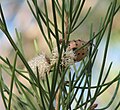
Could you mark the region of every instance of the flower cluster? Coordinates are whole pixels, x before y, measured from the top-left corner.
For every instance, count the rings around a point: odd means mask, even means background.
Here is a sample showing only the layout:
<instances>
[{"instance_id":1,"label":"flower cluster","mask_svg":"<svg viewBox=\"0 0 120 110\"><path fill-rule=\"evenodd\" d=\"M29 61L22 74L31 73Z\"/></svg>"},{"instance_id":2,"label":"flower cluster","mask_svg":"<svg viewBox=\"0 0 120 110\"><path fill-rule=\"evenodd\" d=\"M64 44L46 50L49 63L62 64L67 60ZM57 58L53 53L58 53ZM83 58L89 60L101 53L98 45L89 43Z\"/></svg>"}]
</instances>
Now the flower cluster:
<instances>
[{"instance_id":1,"label":"flower cluster","mask_svg":"<svg viewBox=\"0 0 120 110\"><path fill-rule=\"evenodd\" d=\"M61 58L61 65L66 67L67 66L72 65L74 62L74 60L76 57L73 51L74 50L70 50L66 49L66 51L63 51ZM59 55L58 52L57 47L53 49L52 54L52 58L49 60L51 60L51 64L54 64L58 62Z\"/></svg>"},{"instance_id":2,"label":"flower cluster","mask_svg":"<svg viewBox=\"0 0 120 110\"><path fill-rule=\"evenodd\" d=\"M45 77L45 73L48 73L50 69L50 65L46 58L47 57L43 54L41 54L39 55L31 60L31 61L28 62L29 65L35 74L36 72L37 74L36 67L38 67L38 68L40 79L44 79Z\"/></svg>"},{"instance_id":3,"label":"flower cluster","mask_svg":"<svg viewBox=\"0 0 120 110\"><path fill-rule=\"evenodd\" d=\"M30 61L28 63L31 68L35 74L36 72L37 74L36 67L38 67L39 75L41 79L44 79L45 77L45 73L49 73L51 66L58 62L59 56L58 52L57 47L53 49L52 54L50 58L47 58L46 58L45 54L41 54L34 58ZM74 63L75 55L73 51L74 50L68 50L68 49L65 51L63 51L61 59L61 65L65 67L66 67L73 64ZM51 61L49 62L48 63L48 59Z\"/></svg>"}]
</instances>

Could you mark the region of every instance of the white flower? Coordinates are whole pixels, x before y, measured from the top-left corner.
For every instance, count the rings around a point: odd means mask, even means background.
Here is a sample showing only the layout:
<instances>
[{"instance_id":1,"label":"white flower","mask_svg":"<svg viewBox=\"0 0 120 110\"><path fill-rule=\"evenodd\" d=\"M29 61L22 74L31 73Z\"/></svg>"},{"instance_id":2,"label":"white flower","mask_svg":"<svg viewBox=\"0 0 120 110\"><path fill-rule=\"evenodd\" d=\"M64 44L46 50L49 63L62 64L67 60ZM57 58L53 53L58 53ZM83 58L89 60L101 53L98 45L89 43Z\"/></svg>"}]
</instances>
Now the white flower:
<instances>
[{"instance_id":1,"label":"white flower","mask_svg":"<svg viewBox=\"0 0 120 110\"><path fill-rule=\"evenodd\" d=\"M66 67L66 66L70 65L74 63L74 60L76 57L73 51L73 50L66 49L66 51L63 51L61 59L61 64ZM57 47L55 47L52 52L52 56L50 60L51 60L51 63L52 65L58 62L59 55L58 52Z\"/></svg>"},{"instance_id":2,"label":"white flower","mask_svg":"<svg viewBox=\"0 0 120 110\"><path fill-rule=\"evenodd\" d=\"M38 67L39 75L40 79L44 79L46 74L47 73L48 73L50 69L50 65L47 60L45 55L43 54L41 54L39 55L31 60L31 61L28 62L29 65L35 74L37 73L36 68L37 67Z\"/></svg>"}]
</instances>

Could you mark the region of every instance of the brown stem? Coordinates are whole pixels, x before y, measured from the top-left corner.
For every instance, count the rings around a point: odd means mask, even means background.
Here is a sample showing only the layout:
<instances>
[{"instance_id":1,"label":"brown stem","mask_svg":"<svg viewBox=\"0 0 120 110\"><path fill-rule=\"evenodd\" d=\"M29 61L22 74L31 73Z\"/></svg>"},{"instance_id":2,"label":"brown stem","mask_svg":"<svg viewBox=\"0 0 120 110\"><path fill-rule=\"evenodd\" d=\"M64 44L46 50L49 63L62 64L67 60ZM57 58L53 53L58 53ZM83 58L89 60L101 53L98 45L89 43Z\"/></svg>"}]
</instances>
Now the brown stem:
<instances>
[{"instance_id":1,"label":"brown stem","mask_svg":"<svg viewBox=\"0 0 120 110\"><path fill-rule=\"evenodd\" d=\"M60 88L59 88L57 93L56 96L56 106L55 110L59 110L59 104L60 92Z\"/></svg>"},{"instance_id":2,"label":"brown stem","mask_svg":"<svg viewBox=\"0 0 120 110\"><path fill-rule=\"evenodd\" d=\"M65 31L64 35L65 39L65 43L66 43L68 31L68 26L69 22L68 18L68 14L66 14L66 18L65 22L66 20L65 25Z\"/></svg>"},{"instance_id":3,"label":"brown stem","mask_svg":"<svg viewBox=\"0 0 120 110\"><path fill-rule=\"evenodd\" d=\"M90 110L95 110L95 108L99 105L97 104L93 104L90 108Z\"/></svg>"}]
</instances>

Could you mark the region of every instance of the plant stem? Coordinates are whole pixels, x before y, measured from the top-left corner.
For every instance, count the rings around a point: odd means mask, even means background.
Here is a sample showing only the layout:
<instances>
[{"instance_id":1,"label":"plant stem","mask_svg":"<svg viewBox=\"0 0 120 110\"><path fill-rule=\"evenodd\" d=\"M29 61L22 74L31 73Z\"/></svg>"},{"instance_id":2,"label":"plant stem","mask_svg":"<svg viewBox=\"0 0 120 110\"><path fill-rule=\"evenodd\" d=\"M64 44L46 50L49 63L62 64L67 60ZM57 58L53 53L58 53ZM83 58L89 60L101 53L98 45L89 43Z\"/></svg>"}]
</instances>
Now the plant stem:
<instances>
[{"instance_id":1,"label":"plant stem","mask_svg":"<svg viewBox=\"0 0 120 110\"><path fill-rule=\"evenodd\" d=\"M64 35L65 39L65 44L67 40L68 28L69 21L68 18L68 14L66 14L65 20L66 18L65 22L66 20L65 25L65 31Z\"/></svg>"},{"instance_id":2,"label":"plant stem","mask_svg":"<svg viewBox=\"0 0 120 110\"><path fill-rule=\"evenodd\" d=\"M56 106L55 110L59 110L59 105L60 93L60 88L59 88L57 93L56 96Z\"/></svg>"}]
</instances>

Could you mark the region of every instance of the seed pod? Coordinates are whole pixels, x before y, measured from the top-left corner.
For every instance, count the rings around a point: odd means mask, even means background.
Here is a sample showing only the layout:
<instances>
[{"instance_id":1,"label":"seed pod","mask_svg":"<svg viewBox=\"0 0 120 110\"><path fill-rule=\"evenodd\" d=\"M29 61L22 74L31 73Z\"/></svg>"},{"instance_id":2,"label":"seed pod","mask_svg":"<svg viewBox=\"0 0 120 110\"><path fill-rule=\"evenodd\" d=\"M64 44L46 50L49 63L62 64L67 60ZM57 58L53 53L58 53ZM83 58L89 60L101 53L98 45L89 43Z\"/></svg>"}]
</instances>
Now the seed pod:
<instances>
[{"instance_id":1,"label":"seed pod","mask_svg":"<svg viewBox=\"0 0 120 110\"><path fill-rule=\"evenodd\" d=\"M69 42L68 49L69 50L73 50L76 56L74 60L75 61L77 62L83 59L87 56L88 52L89 43L88 45L84 45L87 43L79 39L78 40L74 40Z\"/></svg>"}]
</instances>

